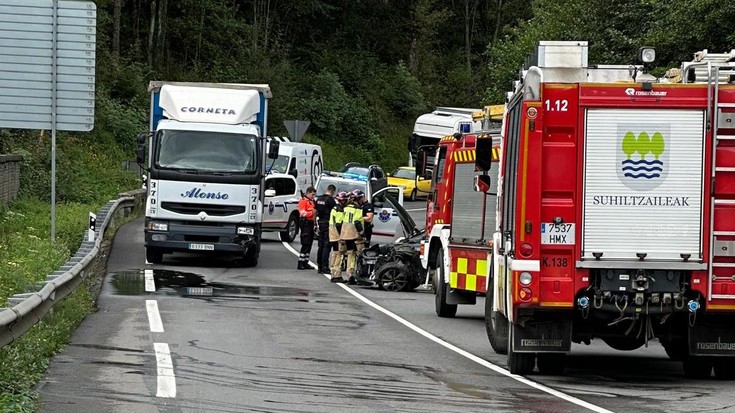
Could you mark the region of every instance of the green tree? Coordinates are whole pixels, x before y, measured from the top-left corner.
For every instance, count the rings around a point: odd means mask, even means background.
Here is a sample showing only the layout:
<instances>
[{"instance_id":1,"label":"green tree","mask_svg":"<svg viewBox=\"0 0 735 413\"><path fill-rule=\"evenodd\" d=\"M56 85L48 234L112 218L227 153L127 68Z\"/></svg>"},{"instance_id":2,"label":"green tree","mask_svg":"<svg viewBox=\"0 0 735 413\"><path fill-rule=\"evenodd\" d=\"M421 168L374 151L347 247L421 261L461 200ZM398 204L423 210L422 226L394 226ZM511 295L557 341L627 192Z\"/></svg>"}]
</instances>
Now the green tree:
<instances>
[{"instance_id":1,"label":"green tree","mask_svg":"<svg viewBox=\"0 0 735 413\"><path fill-rule=\"evenodd\" d=\"M630 131L625 134L621 144L623 153L626 153L627 159L631 159L632 154L636 152L636 138L633 132Z\"/></svg>"},{"instance_id":2,"label":"green tree","mask_svg":"<svg viewBox=\"0 0 735 413\"><path fill-rule=\"evenodd\" d=\"M645 159L646 155L651 151L651 142L650 137L648 133L644 131L639 133L636 143L636 152L641 155L641 159Z\"/></svg>"},{"instance_id":3,"label":"green tree","mask_svg":"<svg viewBox=\"0 0 735 413\"><path fill-rule=\"evenodd\" d=\"M665 148L665 143L663 135L659 132L655 132L652 137L649 147L651 152L655 155L656 160L658 160L660 156L664 152Z\"/></svg>"}]
</instances>

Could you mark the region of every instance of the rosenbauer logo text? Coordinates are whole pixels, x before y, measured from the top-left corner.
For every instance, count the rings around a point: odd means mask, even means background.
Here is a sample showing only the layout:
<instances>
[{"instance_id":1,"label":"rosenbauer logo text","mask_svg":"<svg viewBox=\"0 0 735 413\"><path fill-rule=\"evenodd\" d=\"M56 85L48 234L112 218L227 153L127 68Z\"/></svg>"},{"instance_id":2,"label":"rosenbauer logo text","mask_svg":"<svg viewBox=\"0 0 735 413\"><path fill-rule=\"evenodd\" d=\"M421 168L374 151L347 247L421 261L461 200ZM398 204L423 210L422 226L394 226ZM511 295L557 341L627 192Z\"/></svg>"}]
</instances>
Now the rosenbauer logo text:
<instances>
[{"instance_id":1,"label":"rosenbauer logo text","mask_svg":"<svg viewBox=\"0 0 735 413\"><path fill-rule=\"evenodd\" d=\"M667 91L648 91L636 90L633 88L628 88L625 90L625 94L629 96L665 96L667 95Z\"/></svg>"}]
</instances>

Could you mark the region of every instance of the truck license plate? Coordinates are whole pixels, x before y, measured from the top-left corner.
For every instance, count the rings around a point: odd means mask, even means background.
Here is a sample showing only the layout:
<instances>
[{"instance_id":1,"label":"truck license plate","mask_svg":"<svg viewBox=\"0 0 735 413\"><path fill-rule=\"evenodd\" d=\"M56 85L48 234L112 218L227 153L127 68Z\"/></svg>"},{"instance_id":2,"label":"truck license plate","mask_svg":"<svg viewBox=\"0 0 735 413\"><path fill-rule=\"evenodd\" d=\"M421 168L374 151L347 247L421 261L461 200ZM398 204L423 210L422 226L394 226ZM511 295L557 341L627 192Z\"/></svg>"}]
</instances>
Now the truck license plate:
<instances>
[{"instance_id":1,"label":"truck license plate","mask_svg":"<svg viewBox=\"0 0 735 413\"><path fill-rule=\"evenodd\" d=\"M189 249L192 250L205 250L210 251L214 250L214 245L212 244L202 244L193 243L189 244Z\"/></svg>"},{"instance_id":2,"label":"truck license plate","mask_svg":"<svg viewBox=\"0 0 735 413\"><path fill-rule=\"evenodd\" d=\"M552 223L542 223L541 228L541 243L544 244L569 245L575 245L575 224L571 223L562 223L558 224Z\"/></svg>"}]
</instances>

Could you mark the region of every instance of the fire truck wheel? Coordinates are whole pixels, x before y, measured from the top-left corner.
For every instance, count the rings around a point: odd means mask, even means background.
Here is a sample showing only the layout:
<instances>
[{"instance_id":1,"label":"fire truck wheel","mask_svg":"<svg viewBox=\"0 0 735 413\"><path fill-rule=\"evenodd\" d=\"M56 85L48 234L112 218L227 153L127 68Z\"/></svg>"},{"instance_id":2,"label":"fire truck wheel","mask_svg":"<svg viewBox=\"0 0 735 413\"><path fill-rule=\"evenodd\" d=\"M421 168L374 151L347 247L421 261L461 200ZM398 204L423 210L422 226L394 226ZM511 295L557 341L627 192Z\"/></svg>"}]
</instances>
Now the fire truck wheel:
<instances>
[{"instance_id":1,"label":"fire truck wheel","mask_svg":"<svg viewBox=\"0 0 735 413\"><path fill-rule=\"evenodd\" d=\"M710 377L713 368L713 364L711 359L704 357L687 356L683 361L683 368L684 374L687 378L700 379L705 379Z\"/></svg>"},{"instance_id":2,"label":"fire truck wheel","mask_svg":"<svg viewBox=\"0 0 735 413\"><path fill-rule=\"evenodd\" d=\"M279 233L280 240L288 243L293 242L297 235L299 231L298 220L298 215L292 214L289 218L287 225L285 230Z\"/></svg>"},{"instance_id":3,"label":"fire truck wheel","mask_svg":"<svg viewBox=\"0 0 735 413\"><path fill-rule=\"evenodd\" d=\"M508 348L508 322L504 315L492 310L493 307L494 293L491 280L488 283L489 286L486 292L485 307L485 314L486 332L491 346L496 353L501 354L507 354Z\"/></svg>"},{"instance_id":4,"label":"fire truck wheel","mask_svg":"<svg viewBox=\"0 0 735 413\"><path fill-rule=\"evenodd\" d=\"M735 359L731 357L727 357L723 358L719 358L713 366L714 370L714 374L717 379L722 380L735 380Z\"/></svg>"},{"instance_id":5,"label":"fire truck wheel","mask_svg":"<svg viewBox=\"0 0 735 413\"><path fill-rule=\"evenodd\" d=\"M534 368L535 362L536 360L535 353L516 353L509 346L508 353L508 357L507 361L509 370L511 374L526 375L532 373Z\"/></svg>"},{"instance_id":6,"label":"fire truck wheel","mask_svg":"<svg viewBox=\"0 0 735 413\"><path fill-rule=\"evenodd\" d=\"M663 340L659 339L660 342L664 348L666 353L671 360L678 361L684 360L684 358L688 355L689 351L688 347L688 343L685 339Z\"/></svg>"},{"instance_id":7,"label":"fire truck wheel","mask_svg":"<svg viewBox=\"0 0 735 413\"><path fill-rule=\"evenodd\" d=\"M156 264L162 262L163 254L160 249L152 248L146 248L146 260L150 263Z\"/></svg>"},{"instance_id":8,"label":"fire truck wheel","mask_svg":"<svg viewBox=\"0 0 735 413\"><path fill-rule=\"evenodd\" d=\"M435 297L435 309L437 316L445 318L451 318L455 316L457 311L457 304L451 305L447 303L448 285L444 281L444 266L443 251L439 250L437 257L434 285Z\"/></svg>"},{"instance_id":9,"label":"fire truck wheel","mask_svg":"<svg viewBox=\"0 0 735 413\"><path fill-rule=\"evenodd\" d=\"M411 193L410 194L410 198L409 196L410 201L416 201L417 197L417 189L413 189Z\"/></svg>"},{"instance_id":10,"label":"fire truck wheel","mask_svg":"<svg viewBox=\"0 0 735 413\"><path fill-rule=\"evenodd\" d=\"M539 353L537 356L537 365L540 373L546 375L563 375L565 368L566 354L561 353Z\"/></svg>"}]
</instances>

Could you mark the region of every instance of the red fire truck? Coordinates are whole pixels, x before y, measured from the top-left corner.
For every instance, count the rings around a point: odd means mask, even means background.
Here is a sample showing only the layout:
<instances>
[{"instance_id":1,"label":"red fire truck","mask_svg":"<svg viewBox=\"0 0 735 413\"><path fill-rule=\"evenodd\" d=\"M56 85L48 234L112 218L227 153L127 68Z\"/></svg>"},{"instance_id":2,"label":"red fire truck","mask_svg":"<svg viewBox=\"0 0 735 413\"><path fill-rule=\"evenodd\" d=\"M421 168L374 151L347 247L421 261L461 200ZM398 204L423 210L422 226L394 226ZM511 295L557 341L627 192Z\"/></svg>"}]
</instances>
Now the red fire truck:
<instances>
[{"instance_id":1,"label":"red fire truck","mask_svg":"<svg viewBox=\"0 0 735 413\"><path fill-rule=\"evenodd\" d=\"M735 378L735 143L735 56L702 52L660 80L646 73L655 56L654 48L640 48L638 65L588 66L586 42L541 42L507 102L497 189L497 211L486 211L484 217L495 216L492 252L485 260L492 263L486 279L486 327L491 346L499 353L507 353L511 373L529 374L537 364L540 373L561 373L572 342L588 343L596 337L618 350L635 350L656 337L672 359L682 360L686 377L697 377ZM450 251L426 248L427 264L439 275L461 269ZM450 305L449 296L459 288L437 286L437 305Z\"/></svg>"}]
</instances>

